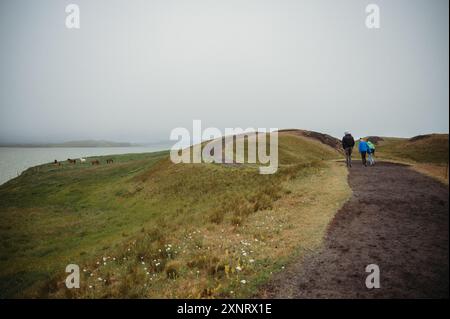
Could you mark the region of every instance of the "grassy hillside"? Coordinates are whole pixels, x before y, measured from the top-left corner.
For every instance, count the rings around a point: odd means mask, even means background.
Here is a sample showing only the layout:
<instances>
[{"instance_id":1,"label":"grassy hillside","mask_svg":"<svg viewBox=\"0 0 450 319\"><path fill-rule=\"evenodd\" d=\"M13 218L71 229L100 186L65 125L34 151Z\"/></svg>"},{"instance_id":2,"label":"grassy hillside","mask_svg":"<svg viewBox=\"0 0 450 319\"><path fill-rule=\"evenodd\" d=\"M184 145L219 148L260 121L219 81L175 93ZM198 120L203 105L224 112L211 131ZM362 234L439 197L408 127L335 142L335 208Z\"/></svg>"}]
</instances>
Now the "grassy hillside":
<instances>
[{"instance_id":1,"label":"grassy hillside","mask_svg":"<svg viewBox=\"0 0 450 319\"><path fill-rule=\"evenodd\" d=\"M97 157L103 164L96 166L84 164L56 166L49 164L34 167L0 187L0 297L188 297L241 297L249 295L274 272L279 271L292 255L316 248L320 245L326 227L335 212L350 194L346 179L347 172L342 165L329 160L337 158L339 152L317 140L286 132L280 134L280 169L276 175L259 175L256 165L193 164L174 164L169 161L167 152L113 156L114 164L105 164L105 158ZM68 263L78 264L82 271L81 288L70 290L64 287L65 268Z\"/></svg>"},{"instance_id":2,"label":"grassy hillside","mask_svg":"<svg viewBox=\"0 0 450 319\"><path fill-rule=\"evenodd\" d=\"M437 179L444 183L448 184L449 141L449 134L430 134L428 135L422 135L410 138L374 137L370 137L370 139L377 142L377 157L390 160L398 161L411 164L413 169Z\"/></svg>"},{"instance_id":3,"label":"grassy hillside","mask_svg":"<svg viewBox=\"0 0 450 319\"><path fill-rule=\"evenodd\" d=\"M415 162L420 163L424 163L447 164L449 157L449 138L448 134L433 134L431 135L427 135L415 137L410 139L400 138L389 138L383 137L383 140L379 141L377 147L378 154L385 158Z\"/></svg>"}]
</instances>

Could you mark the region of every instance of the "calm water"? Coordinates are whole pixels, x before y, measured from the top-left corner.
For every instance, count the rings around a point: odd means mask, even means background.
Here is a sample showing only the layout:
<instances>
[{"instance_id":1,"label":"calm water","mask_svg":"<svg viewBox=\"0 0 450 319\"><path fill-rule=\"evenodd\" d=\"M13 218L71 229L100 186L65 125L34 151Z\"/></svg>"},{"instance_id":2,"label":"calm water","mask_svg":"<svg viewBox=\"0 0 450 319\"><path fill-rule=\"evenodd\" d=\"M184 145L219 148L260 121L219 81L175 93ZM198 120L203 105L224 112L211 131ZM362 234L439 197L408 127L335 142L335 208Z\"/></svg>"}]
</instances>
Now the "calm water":
<instances>
[{"instance_id":1,"label":"calm water","mask_svg":"<svg viewBox=\"0 0 450 319\"><path fill-rule=\"evenodd\" d=\"M0 147L0 185L11 179L16 177L27 168L41 164L52 162L56 159L59 161L67 160L67 158L75 158L106 155L133 153L139 153L152 152L170 149L170 146L160 145L155 146L135 147L98 147L84 148L80 147L68 148L18 148Z\"/></svg>"}]
</instances>

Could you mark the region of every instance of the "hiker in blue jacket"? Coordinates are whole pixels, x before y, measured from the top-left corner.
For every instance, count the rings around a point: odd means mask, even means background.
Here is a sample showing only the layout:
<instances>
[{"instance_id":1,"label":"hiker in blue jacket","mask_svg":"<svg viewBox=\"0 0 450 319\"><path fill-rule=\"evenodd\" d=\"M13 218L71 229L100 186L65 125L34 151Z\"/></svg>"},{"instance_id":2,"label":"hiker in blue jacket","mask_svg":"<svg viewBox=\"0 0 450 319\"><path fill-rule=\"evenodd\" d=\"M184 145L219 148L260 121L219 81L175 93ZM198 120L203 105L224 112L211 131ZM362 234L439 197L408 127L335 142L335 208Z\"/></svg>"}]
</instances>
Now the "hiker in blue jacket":
<instances>
[{"instance_id":1,"label":"hiker in blue jacket","mask_svg":"<svg viewBox=\"0 0 450 319\"><path fill-rule=\"evenodd\" d=\"M367 166L367 163L366 156L369 151L369 146L366 141L362 138L360 138L359 143L359 151L361 155L363 165L366 166Z\"/></svg>"}]
</instances>

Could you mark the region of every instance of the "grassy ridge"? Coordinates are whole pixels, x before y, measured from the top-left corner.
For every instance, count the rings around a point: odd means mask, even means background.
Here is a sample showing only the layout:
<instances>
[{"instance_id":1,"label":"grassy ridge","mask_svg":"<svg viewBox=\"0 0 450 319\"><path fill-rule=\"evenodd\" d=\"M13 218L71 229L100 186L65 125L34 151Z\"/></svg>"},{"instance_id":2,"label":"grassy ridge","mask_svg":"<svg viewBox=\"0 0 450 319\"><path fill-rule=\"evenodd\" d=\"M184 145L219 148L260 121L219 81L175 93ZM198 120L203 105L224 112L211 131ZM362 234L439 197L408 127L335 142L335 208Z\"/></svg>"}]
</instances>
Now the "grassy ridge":
<instances>
[{"instance_id":1,"label":"grassy ridge","mask_svg":"<svg viewBox=\"0 0 450 319\"><path fill-rule=\"evenodd\" d=\"M384 137L378 142L377 149L377 157L384 159L397 161L409 164L415 170L426 175L428 175L448 185L448 176L449 170L448 166L449 160L449 138L448 134L431 134L427 135L417 136L409 139L403 138L398 138Z\"/></svg>"},{"instance_id":2,"label":"grassy ridge","mask_svg":"<svg viewBox=\"0 0 450 319\"><path fill-rule=\"evenodd\" d=\"M380 141L377 147L377 151L379 155L385 158L409 161L419 163L447 164L449 157L449 139L448 134L432 134L432 135L409 139L401 138L383 138L383 141Z\"/></svg>"},{"instance_id":3,"label":"grassy ridge","mask_svg":"<svg viewBox=\"0 0 450 319\"><path fill-rule=\"evenodd\" d=\"M231 297L248 295L273 271L277 271L292 253L302 247L310 249L319 243L324 230L333 213L350 193L345 181L346 171L339 164L322 161L336 158L336 151L316 141L280 133L280 171L274 175L259 175L255 165L191 164L173 165L165 152L114 156L114 164L94 166L88 164L58 167L48 164L30 169L0 187L1 238L0 255L0 293L2 297L32 296L37 297L208 297L220 296ZM70 263L77 263L83 269L82 287L78 290L67 290L63 284L65 266Z\"/></svg>"}]
</instances>

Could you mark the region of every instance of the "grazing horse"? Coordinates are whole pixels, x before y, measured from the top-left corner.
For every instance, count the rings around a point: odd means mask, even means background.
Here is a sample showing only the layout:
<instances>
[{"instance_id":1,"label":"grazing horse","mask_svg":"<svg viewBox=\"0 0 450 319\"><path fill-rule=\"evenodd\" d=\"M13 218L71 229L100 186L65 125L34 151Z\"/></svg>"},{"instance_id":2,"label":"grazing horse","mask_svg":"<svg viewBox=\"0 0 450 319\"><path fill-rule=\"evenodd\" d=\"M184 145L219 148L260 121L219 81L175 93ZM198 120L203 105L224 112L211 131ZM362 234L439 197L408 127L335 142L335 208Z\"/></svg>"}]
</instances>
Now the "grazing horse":
<instances>
[{"instance_id":1,"label":"grazing horse","mask_svg":"<svg viewBox=\"0 0 450 319\"><path fill-rule=\"evenodd\" d=\"M90 162L92 163L90 164L95 165L99 165L100 164L99 160L94 160Z\"/></svg>"},{"instance_id":2,"label":"grazing horse","mask_svg":"<svg viewBox=\"0 0 450 319\"><path fill-rule=\"evenodd\" d=\"M113 159L107 159L106 162L107 164L112 163L113 163Z\"/></svg>"},{"instance_id":3,"label":"grazing horse","mask_svg":"<svg viewBox=\"0 0 450 319\"><path fill-rule=\"evenodd\" d=\"M68 158L67 161L71 164L76 164L76 159L72 159Z\"/></svg>"},{"instance_id":4,"label":"grazing horse","mask_svg":"<svg viewBox=\"0 0 450 319\"><path fill-rule=\"evenodd\" d=\"M80 162L82 163L86 162L86 159L84 158L80 158Z\"/></svg>"},{"instance_id":5,"label":"grazing horse","mask_svg":"<svg viewBox=\"0 0 450 319\"><path fill-rule=\"evenodd\" d=\"M59 162L55 159L53 163L55 166L61 166L61 163Z\"/></svg>"}]
</instances>

